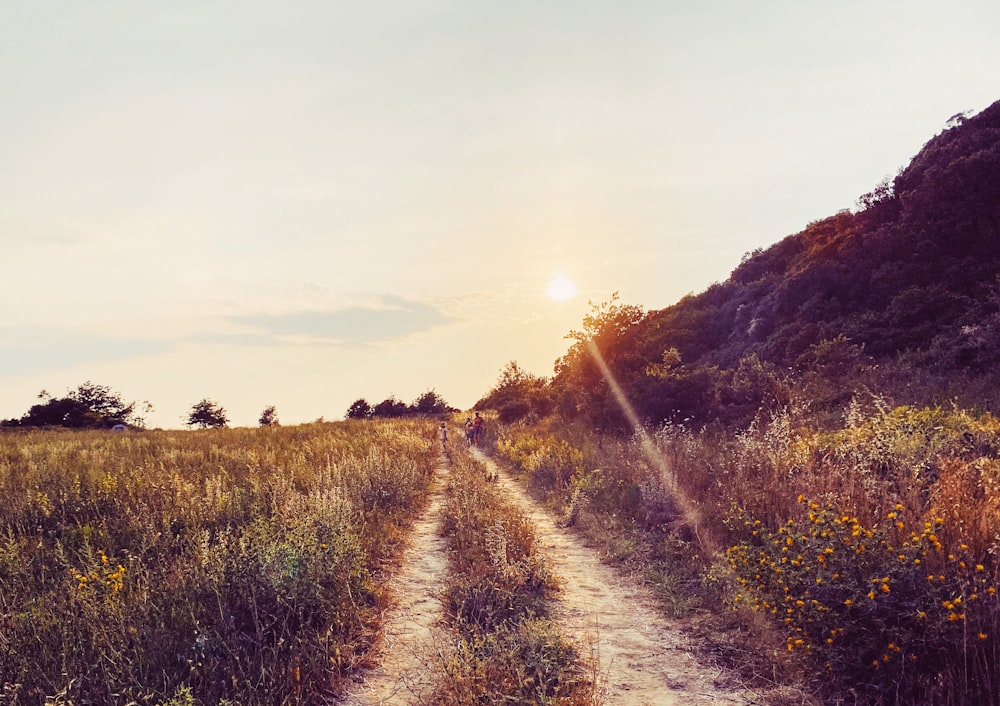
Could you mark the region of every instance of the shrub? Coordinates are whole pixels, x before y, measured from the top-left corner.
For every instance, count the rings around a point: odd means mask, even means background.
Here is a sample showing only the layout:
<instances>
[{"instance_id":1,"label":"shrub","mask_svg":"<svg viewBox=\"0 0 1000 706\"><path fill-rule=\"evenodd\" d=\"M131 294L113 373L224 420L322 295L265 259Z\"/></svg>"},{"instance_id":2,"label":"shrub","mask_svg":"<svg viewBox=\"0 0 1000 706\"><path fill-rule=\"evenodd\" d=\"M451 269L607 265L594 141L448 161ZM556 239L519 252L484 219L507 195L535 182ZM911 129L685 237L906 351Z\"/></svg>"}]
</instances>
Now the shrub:
<instances>
[{"instance_id":1,"label":"shrub","mask_svg":"<svg viewBox=\"0 0 1000 706\"><path fill-rule=\"evenodd\" d=\"M879 703L921 703L944 683L954 683L956 675L967 674L962 691L979 699L996 698L995 677L980 667L989 663L996 635L998 606L993 570L972 560L964 543L951 552L941 542L945 521L938 517L924 522L910 518L899 503L875 526L865 527L858 518L804 498L805 521L789 520L772 532L759 520L746 521L752 540L729 548L721 574L730 584L729 605L735 610L745 609L766 614L785 628L787 651L799 653L826 671L829 683L842 693L850 688ZM973 703L995 703L984 699Z\"/></svg>"}]
</instances>

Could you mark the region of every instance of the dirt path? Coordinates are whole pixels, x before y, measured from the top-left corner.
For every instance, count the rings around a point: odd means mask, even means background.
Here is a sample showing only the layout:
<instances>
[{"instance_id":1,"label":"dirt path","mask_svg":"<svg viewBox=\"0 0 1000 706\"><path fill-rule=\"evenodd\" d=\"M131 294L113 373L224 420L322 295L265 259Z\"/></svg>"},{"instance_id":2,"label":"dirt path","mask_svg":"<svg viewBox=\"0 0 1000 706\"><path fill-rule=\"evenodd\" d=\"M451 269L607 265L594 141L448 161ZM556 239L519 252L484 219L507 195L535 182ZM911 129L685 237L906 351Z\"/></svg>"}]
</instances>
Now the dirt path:
<instances>
[{"instance_id":1,"label":"dirt path","mask_svg":"<svg viewBox=\"0 0 1000 706\"><path fill-rule=\"evenodd\" d=\"M699 664L688 647L689 639L654 612L652 597L638 585L628 581L598 561L596 555L568 530L558 527L549 514L539 508L505 472L475 448L471 453L496 476L503 491L534 524L538 542L561 585L554 616L566 636L576 642L584 657L592 659L597 666L600 692L608 706L660 706L702 704L729 706L759 705L764 702L752 693L725 688L722 672ZM435 658L442 607L438 598L447 566L446 543L438 534L448 462L442 457L433 482L432 500L424 514L415 524L410 545L401 558L399 572L392 580L393 607L386 613L380 665L368 671L343 702L347 706L401 706L421 703L430 692L430 669Z\"/></svg>"},{"instance_id":2,"label":"dirt path","mask_svg":"<svg viewBox=\"0 0 1000 706\"><path fill-rule=\"evenodd\" d=\"M434 656L435 631L442 615L442 606L438 597L447 567L446 543L438 531L444 502L443 491L448 470L446 458L442 457L435 471L431 502L422 516L414 525L411 543L400 560L401 569L392 580L390 588L394 598L392 607L384 617L383 641L379 666L366 672L362 681L343 702L346 706L399 706L421 702L421 696L430 692L430 664Z\"/></svg>"},{"instance_id":3,"label":"dirt path","mask_svg":"<svg viewBox=\"0 0 1000 706\"><path fill-rule=\"evenodd\" d=\"M538 507L506 473L477 449L472 449L474 456L498 477L499 484L535 525L536 536L554 572L561 580L556 617L568 638L575 639L586 657L588 648L599 666L600 687L608 706L657 706L698 704L745 705L763 703L755 694L724 688L722 671L707 668L697 662L688 646L689 640L654 611L652 597L637 584L631 583L600 562L593 552L567 530L557 526L549 514Z\"/></svg>"}]
</instances>

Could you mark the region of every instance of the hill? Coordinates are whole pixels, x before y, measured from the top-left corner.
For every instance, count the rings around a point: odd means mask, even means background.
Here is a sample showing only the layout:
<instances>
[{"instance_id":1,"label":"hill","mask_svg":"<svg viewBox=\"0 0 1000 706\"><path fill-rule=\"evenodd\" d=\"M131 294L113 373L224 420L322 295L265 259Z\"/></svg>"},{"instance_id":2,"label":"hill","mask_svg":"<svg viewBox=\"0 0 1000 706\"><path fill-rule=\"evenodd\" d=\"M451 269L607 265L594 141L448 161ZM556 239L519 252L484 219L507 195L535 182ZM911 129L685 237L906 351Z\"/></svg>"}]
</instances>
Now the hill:
<instances>
[{"instance_id":1,"label":"hill","mask_svg":"<svg viewBox=\"0 0 1000 706\"><path fill-rule=\"evenodd\" d=\"M842 408L858 389L876 390L900 403L939 403L953 398L973 407L994 408L995 370L1000 358L1000 106L999 101L973 117L956 116L894 177L859 199L858 208L826 217L768 248L749 253L726 280L662 310L644 312L613 300L593 310L564 358L558 361L545 404L553 404L565 415L583 417L601 427L628 427L635 421L746 424L760 410L806 401L818 412L830 414ZM632 409L624 408L592 350L597 350Z\"/></svg>"}]
</instances>

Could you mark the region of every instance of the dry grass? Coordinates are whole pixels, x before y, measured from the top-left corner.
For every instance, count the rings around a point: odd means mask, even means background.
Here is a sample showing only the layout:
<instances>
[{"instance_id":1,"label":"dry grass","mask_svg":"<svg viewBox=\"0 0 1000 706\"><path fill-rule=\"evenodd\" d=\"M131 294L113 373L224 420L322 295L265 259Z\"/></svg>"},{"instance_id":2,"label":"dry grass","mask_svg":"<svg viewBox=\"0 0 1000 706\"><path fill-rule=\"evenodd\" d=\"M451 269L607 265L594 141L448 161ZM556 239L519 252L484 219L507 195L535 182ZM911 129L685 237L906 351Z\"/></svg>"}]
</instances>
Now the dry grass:
<instances>
[{"instance_id":1,"label":"dry grass","mask_svg":"<svg viewBox=\"0 0 1000 706\"><path fill-rule=\"evenodd\" d=\"M336 693L341 680L366 658L379 616L380 592L374 578L382 562L395 551L410 520L423 501L436 458L433 428L428 423L395 421L185 432L41 432L0 435L0 622L0 700L8 704L79 703L315 703Z\"/></svg>"},{"instance_id":2,"label":"dry grass","mask_svg":"<svg viewBox=\"0 0 1000 706\"><path fill-rule=\"evenodd\" d=\"M1000 587L1000 420L962 410L891 408L877 398L852 407L840 430L817 431L790 413L760 421L740 434L727 436L673 425L623 442L572 429L512 427L499 434L495 452L528 476L535 491L549 493L549 505L563 505L580 528L602 547L607 558L644 575L661 593L667 613L690 616L705 636L703 610L717 611L722 599L735 613L706 621L728 631L709 646L725 663L746 665L745 678L791 683L817 673L812 688L831 703L972 705L1000 703L1000 608L996 592Z\"/></svg>"},{"instance_id":3,"label":"dry grass","mask_svg":"<svg viewBox=\"0 0 1000 706\"><path fill-rule=\"evenodd\" d=\"M529 520L504 501L494 485L466 453L455 454L443 529L451 549L445 604L452 632L452 644L440 653L438 687L430 703L440 706L503 705L592 706L598 703L591 671L576 649L546 617L555 580L537 550L533 528Z\"/></svg>"}]
</instances>

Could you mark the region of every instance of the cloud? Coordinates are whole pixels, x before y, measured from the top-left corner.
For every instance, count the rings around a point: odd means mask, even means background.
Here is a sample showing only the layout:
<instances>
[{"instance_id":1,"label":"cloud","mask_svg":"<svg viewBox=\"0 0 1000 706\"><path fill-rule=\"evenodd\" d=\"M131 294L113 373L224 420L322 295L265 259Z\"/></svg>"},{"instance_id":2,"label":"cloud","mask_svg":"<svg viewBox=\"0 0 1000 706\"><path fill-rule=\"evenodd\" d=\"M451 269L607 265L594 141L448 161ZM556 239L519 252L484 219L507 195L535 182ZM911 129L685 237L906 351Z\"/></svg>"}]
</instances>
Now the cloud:
<instances>
[{"instance_id":1,"label":"cloud","mask_svg":"<svg viewBox=\"0 0 1000 706\"><path fill-rule=\"evenodd\" d=\"M234 316L227 317L228 321L250 327L254 332L230 335L214 334L197 338L203 341L235 343L256 345L295 342L362 346L400 338L450 323L456 319L431 305L390 295L382 295L375 304L328 311L305 310L276 315Z\"/></svg>"},{"instance_id":2,"label":"cloud","mask_svg":"<svg viewBox=\"0 0 1000 706\"><path fill-rule=\"evenodd\" d=\"M19 327L1 327L0 332L0 375L15 375L69 367L92 362L122 360L162 352L168 346L165 342L148 339L105 336L51 328Z\"/></svg>"}]
</instances>

